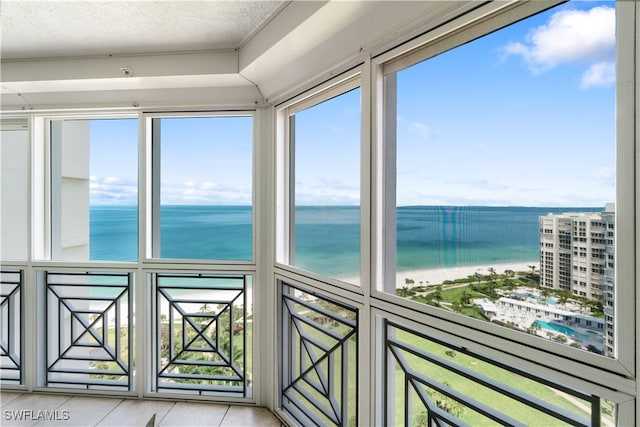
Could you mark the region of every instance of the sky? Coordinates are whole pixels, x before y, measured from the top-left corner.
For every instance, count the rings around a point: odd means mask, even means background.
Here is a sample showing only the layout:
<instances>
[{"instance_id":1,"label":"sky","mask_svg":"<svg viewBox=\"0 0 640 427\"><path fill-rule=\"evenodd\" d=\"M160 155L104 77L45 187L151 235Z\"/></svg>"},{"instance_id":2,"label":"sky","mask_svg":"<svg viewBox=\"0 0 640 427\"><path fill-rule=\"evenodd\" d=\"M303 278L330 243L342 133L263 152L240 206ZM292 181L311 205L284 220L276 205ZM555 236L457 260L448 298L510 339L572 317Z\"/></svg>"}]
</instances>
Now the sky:
<instances>
[{"instance_id":1,"label":"sky","mask_svg":"<svg viewBox=\"0 0 640 427\"><path fill-rule=\"evenodd\" d=\"M398 72L397 163L397 205L598 206L615 199L615 21L614 2L573 1ZM249 118L163 120L162 204L247 204L251 203L250 148L252 131ZM351 205L359 203L360 92L355 90L296 114L296 202L300 205ZM137 180L137 122L96 120L91 125L91 204L135 204Z\"/></svg>"}]
</instances>

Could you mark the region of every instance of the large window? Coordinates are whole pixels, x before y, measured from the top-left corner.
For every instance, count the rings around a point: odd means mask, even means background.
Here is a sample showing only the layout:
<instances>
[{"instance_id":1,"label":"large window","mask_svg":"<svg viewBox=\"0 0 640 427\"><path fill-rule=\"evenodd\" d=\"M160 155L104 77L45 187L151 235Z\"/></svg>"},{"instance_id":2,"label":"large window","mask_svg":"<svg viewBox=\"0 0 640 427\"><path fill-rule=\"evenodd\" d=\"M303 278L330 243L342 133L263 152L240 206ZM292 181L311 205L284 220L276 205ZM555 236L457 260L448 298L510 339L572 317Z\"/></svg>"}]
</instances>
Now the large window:
<instances>
[{"instance_id":1,"label":"large window","mask_svg":"<svg viewBox=\"0 0 640 427\"><path fill-rule=\"evenodd\" d=\"M138 119L68 119L50 120L50 186L51 260L88 260L135 261L138 257Z\"/></svg>"},{"instance_id":2,"label":"large window","mask_svg":"<svg viewBox=\"0 0 640 427\"><path fill-rule=\"evenodd\" d=\"M388 171L388 182L396 182L385 194L387 225L385 289L399 296L505 326L591 352L615 356L613 309L615 258L615 6L609 2L570 2L449 50L436 44L423 50L423 60L407 67L398 61L385 66L387 152L394 152L396 161Z\"/></svg>"},{"instance_id":3,"label":"large window","mask_svg":"<svg viewBox=\"0 0 640 427\"><path fill-rule=\"evenodd\" d=\"M293 108L288 120L289 126L291 162L291 196L293 209L291 213L289 263L306 270L353 284L360 284L360 238L361 234L360 183L360 89L353 82L339 88L343 91L332 97L321 99L310 105L306 104L301 108Z\"/></svg>"},{"instance_id":4,"label":"large window","mask_svg":"<svg viewBox=\"0 0 640 427\"><path fill-rule=\"evenodd\" d=\"M152 119L153 179L153 256L159 258L190 259L253 260L253 129L251 116L172 116Z\"/></svg>"},{"instance_id":5,"label":"large window","mask_svg":"<svg viewBox=\"0 0 640 427\"><path fill-rule=\"evenodd\" d=\"M27 119L17 118L15 119L1 119L0 124L0 213L0 259L5 260L26 260L28 251L27 240L27 213L29 149L29 136Z\"/></svg>"}]
</instances>

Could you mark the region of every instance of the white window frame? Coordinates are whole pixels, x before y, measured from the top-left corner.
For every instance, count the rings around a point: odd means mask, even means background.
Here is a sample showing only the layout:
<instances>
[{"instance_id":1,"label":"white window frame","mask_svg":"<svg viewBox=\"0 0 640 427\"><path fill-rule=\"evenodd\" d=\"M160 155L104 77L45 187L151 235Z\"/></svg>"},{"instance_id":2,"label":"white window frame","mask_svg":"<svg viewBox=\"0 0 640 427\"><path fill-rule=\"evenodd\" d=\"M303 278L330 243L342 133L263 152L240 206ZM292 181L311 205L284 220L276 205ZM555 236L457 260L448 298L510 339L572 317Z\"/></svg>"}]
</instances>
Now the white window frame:
<instances>
[{"instance_id":1,"label":"white window frame","mask_svg":"<svg viewBox=\"0 0 640 427\"><path fill-rule=\"evenodd\" d=\"M617 118L616 282L633 284L633 286L617 286L616 307L616 319L632 319L626 322L616 321L617 358L610 358L582 351L505 328L395 296L384 285L391 280L395 287L395 233L384 225L395 220L395 213L388 207L395 205L395 184L395 128L386 128L385 116L395 117L395 111L389 109L388 97L395 94L383 92L385 75L400 70L561 3L557 1L534 2L490 2L438 28L372 59L372 80L374 145L373 160L373 185L376 190L372 192L375 220L372 275L375 286L371 288L372 310L381 310L380 315L394 314L427 325L437 327L466 341L480 352L502 358L506 355L514 364L544 376L564 377L568 384L596 393L619 404L621 420L633 420L631 409L635 394L636 354L636 332L635 297L637 292L636 267L638 260L635 249L637 220L635 216L637 210L638 191L634 176L635 165L640 159L635 149L635 137L638 127L634 101L639 95L635 81L638 77L634 61L638 54L638 47L633 40L640 12L635 2L617 1L617 98L616 102ZM608 387L594 387L594 382Z\"/></svg>"},{"instance_id":2,"label":"white window frame","mask_svg":"<svg viewBox=\"0 0 640 427\"><path fill-rule=\"evenodd\" d=\"M256 172L257 162L256 155L258 127L255 110L238 110L234 111L169 112L163 113L146 113L142 115L142 136L144 156L144 162L141 166L141 179L146 189L144 199L140 199L140 211L144 218L140 218L141 227L139 248L141 262L150 263L170 264L168 263L222 265L227 268L235 266L239 268L256 265L256 241L257 237L256 228L257 215L256 196L257 191ZM251 179L252 234L252 252L251 259L245 260L190 259L160 258L160 186L160 148L153 145L153 124L155 119L172 118L221 118L223 117L250 117L252 125L252 150Z\"/></svg>"},{"instance_id":3,"label":"white window frame","mask_svg":"<svg viewBox=\"0 0 640 427\"><path fill-rule=\"evenodd\" d=\"M31 161L32 165L31 188L32 192L31 201L31 222L33 226L31 233L31 246L30 259L43 262L49 261L54 262L61 262L53 259L52 247L54 238L54 233L52 221L53 196L60 191L52 181L52 145L51 124L55 121L71 121L82 120L87 121L96 120L139 119L138 113L104 112L96 112L95 114L79 113L48 115L38 115L32 116L31 125L30 145L32 152ZM82 263L91 263L92 260L83 260L71 261L75 264ZM138 179L138 195L141 191L141 183Z\"/></svg>"},{"instance_id":4,"label":"white window frame","mask_svg":"<svg viewBox=\"0 0 640 427\"><path fill-rule=\"evenodd\" d=\"M324 281L333 286L362 295L368 292L370 259L369 250L370 211L369 180L369 135L367 97L364 84L366 80L363 74L363 67L359 66L333 79L278 106L276 112L277 131L276 136L276 247L276 267L309 277L315 280ZM290 121L295 114L357 88L361 89L360 176L360 286L351 284L313 272L303 270L293 264L293 254L291 250L294 243L295 211L295 166Z\"/></svg>"}]
</instances>

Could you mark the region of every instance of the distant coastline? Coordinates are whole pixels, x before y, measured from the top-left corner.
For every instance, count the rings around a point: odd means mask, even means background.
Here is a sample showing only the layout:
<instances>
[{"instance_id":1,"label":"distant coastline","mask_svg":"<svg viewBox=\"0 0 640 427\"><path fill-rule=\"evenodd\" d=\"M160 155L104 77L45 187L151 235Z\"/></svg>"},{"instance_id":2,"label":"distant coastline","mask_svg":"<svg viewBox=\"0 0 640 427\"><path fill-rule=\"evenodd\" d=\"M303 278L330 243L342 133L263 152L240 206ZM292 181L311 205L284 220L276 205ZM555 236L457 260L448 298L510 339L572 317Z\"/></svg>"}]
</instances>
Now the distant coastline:
<instances>
[{"instance_id":1,"label":"distant coastline","mask_svg":"<svg viewBox=\"0 0 640 427\"><path fill-rule=\"evenodd\" d=\"M477 273L484 276L491 274L489 269L493 268L496 274L504 274L505 270L511 270L515 272L530 272L532 264L537 271L539 268L539 260L527 262L498 263L487 265L462 266L446 268L429 268L398 271L396 274L396 288L399 289L407 286L406 279L414 280L409 287L422 286L427 286L441 284L446 280L452 280L461 279L473 276ZM345 278L340 279L348 283L359 283L360 281L355 275Z\"/></svg>"},{"instance_id":2,"label":"distant coastline","mask_svg":"<svg viewBox=\"0 0 640 427\"><path fill-rule=\"evenodd\" d=\"M583 207L403 206L397 208L396 251L398 283L403 285L406 277L412 279L417 286L420 281L434 283L460 278L492 268L501 275L505 269L530 271L528 265L539 264L539 217L552 213L575 211L599 211L603 208ZM180 206L162 206L161 211L161 252L163 258L234 260L250 260L252 256L253 211L251 206L184 205ZM303 206L296 208L295 249L296 266L312 272L335 278L355 277L360 269L360 208L356 206ZM138 215L136 206L95 205L91 207L90 226L90 248L92 260L117 261L137 261L138 233Z\"/></svg>"},{"instance_id":3,"label":"distant coastline","mask_svg":"<svg viewBox=\"0 0 640 427\"><path fill-rule=\"evenodd\" d=\"M502 274L507 270L518 272L522 271L527 272L531 271L531 265L535 266L536 270L539 269L539 260L527 262L503 263L487 265L465 266L446 268L439 268L416 270L399 271L396 275L396 287L399 288L405 286L405 280L410 279L414 281L413 286L428 285L440 284L444 281L465 278L473 276L477 273L483 275L490 275L489 269L493 268L496 274Z\"/></svg>"}]
</instances>

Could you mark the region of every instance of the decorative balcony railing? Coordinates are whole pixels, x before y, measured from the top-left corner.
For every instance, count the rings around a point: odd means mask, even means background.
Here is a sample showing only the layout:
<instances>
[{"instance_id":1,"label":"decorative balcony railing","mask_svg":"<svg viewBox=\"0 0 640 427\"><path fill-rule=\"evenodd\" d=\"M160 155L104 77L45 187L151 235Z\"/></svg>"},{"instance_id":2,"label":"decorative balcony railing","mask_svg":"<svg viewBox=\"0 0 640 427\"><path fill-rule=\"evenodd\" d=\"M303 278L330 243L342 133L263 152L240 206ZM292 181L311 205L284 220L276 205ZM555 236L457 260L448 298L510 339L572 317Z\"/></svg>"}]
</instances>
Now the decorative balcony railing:
<instances>
[{"instance_id":1,"label":"decorative balcony railing","mask_svg":"<svg viewBox=\"0 0 640 427\"><path fill-rule=\"evenodd\" d=\"M249 397L251 386L250 376L251 356L248 351L247 341L251 339L251 325L247 319L247 287L251 276L243 275L225 275L154 273L152 277L152 302L153 378L152 391L159 392L189 393L201 395L224 395L242 397Z\"/></svg>"},{"instance_id":2,"label":"decorative balcony railing","mask_svg":"<svg viewBox=\"0 0 640 427\"><path fill-rule=\"evenodd\" d=\"M328 298L306 292L280 281L280 323L282 364L280 378L281 408L300 425L331 425L342 426L358 424L357 406L358 352L357 338L358 332L358 313L357 309Z\"/></svg>"},{"instance_id":3,"label":"decorative balcony railing","mask_svg":"<svg viewBox=\"0 0 640 427\"><path fill-rule=\"evenodd\" d=\"M455 346L438 339L421 334L409 328L384 319L383 324L384 356L384 379L383 392L385 425L449 426L476 425L553 425L600 426L602 413L614 410L611 406L602 411L600 398L531 374L504 363L485 357L460 346ZM613 414L609 414L613 426Z\"/></svg>"},{"instance_id":4,"label":"decorative balcony railing","mask_svg":"<svg viewBox=\"0 0 640 427\"><path fill-rule=\"evenodd\" d=\"M45 373L44 386L54 387L117 390L132 390L131 364L133 343L132 338L133 304L132 286L133 280L133 273L105 272L48 272L44 273L44 343L46 372Z\"/></svg>"},{"instance_id":5,"label":"decorative balcony railing","mask_svg":"<svg viewBox=\"0 0 640 427\"><path fill-rule=\"evenodd\" d=\"M23 380L23 366L21 360L23 352L23 300L22 296L23 282L23 270L14 271L8 270L4 270L0 272L0 384L22 384Z\"/></svg>"}]
</instances>

